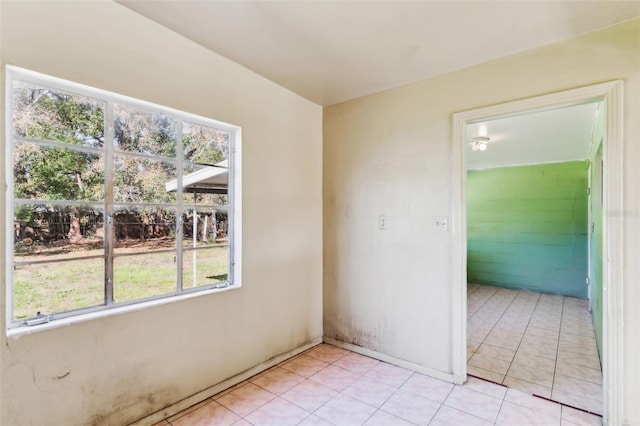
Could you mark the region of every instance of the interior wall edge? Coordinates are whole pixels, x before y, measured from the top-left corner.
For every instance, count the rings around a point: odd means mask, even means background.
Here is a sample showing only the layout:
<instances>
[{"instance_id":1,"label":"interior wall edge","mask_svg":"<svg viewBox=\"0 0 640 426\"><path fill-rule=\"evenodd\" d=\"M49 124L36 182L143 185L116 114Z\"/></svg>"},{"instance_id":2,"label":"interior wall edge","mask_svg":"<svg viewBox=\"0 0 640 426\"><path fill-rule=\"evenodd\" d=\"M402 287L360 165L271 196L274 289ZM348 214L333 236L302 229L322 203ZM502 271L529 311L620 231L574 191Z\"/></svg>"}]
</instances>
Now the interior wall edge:
<instances>
[{"instance_id":1,"label":"interior wall edge","mask_svg":"<svg viewBox=\"0 0 640 426\"><path fill-rule=\"evenodd\" d=\"M275 366L288 359L298 355L323 342L323 338L319 337L295 349L276 356L264 362L197 393L160 410L150 414L136 421L130 423L130 426L151 426L196 404L244 381L266 370Z\"/></svg>"}]
</instances>

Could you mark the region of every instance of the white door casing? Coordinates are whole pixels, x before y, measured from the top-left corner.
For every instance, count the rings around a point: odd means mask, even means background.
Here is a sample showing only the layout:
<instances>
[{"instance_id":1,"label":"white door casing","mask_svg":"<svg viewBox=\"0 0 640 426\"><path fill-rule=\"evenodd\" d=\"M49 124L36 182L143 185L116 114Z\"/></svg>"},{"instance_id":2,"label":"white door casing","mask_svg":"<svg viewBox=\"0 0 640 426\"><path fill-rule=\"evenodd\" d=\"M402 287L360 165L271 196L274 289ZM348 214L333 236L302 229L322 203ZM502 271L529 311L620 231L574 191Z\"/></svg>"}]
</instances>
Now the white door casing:
<instances>
[{"instance_id":1,"label":"white door casing","mask_svg":"<svg viewBox=\"0 0 640 426\"><path fill-rule=\"evenodd\" d=\"M467 369L466 338L467 314L466 251L467 247L466 218L466 175L465 146L466 142L465 125L487 120L598 101L603 101L606 108L606 134L603 149L604 172L603 181L604 196L603 205L603 352L602 356L603 380L604 424L616 425L621 423L623 410L622 388L623 384L622 344L623 304L623 272L622 267L623 245L623 216L615 213L623 211L623 81L618 80L461 112L453 113L452 146L452 177L451 234L453 251L451 264L453 312L452 320L454 333L452 341L453 375L455 383L461 384L466 381Z\"/></svg>"}]
</instances>

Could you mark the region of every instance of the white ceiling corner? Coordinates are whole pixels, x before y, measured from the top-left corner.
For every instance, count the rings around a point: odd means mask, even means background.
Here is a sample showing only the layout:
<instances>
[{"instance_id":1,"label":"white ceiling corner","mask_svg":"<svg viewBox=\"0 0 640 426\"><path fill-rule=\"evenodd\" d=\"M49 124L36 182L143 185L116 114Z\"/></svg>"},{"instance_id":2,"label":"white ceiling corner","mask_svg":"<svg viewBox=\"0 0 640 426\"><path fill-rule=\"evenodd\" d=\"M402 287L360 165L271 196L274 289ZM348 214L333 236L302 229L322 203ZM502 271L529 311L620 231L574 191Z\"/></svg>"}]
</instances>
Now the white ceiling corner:
<instances>
[{"instance_id":1,"label":"white ceiling corner","mask_svg":"<svg viewBox=\"0 0 640 426\"><path fill-rule=\"evenodd\" d=\"M398 1L206 1L116 0L122 5L281 85L318 104L326 106L456 70L517 52L533 48L640 16L640 2L636 1Z\"/></svg>"},{"instance_id":2,"label":"white ceiling corner","mask_svg":"<svg viewBox=\"0 0 640 426\"><path fill-rule=\"evenodd\" d=\"M445 73L605 27L640 16L640 1L547 1L525 2L501 1L329 1L323 0L287 1L115 0L120 4L253 71L322 106L330 105ZM488 151L474 153L467 144L467 168L475 169L587 159L597 103L492 120L485 123L491 140ZM477 124L467 127L468 135L477 135Z\"/></svg>"}]
</instances>

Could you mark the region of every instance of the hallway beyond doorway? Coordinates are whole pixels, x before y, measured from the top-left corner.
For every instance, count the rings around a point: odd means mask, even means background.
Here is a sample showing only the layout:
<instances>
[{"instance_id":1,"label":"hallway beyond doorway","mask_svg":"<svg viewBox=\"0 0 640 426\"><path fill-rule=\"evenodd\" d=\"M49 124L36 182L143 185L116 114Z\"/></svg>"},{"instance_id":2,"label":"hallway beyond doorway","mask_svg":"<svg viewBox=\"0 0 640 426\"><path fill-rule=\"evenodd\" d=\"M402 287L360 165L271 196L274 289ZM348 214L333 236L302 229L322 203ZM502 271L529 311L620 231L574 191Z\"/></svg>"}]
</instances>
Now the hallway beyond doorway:
<instances>
[{"instance_id":1,"label":"hallway beyond doorway","mask_svg":"<svg viewBox=\"0 0 640 426\"><path fill-rule=\"evenodd\" d=\"M470 283L467 288L468 300L467 323L468 373L531 394L540 396L595 413L602 414L602 371L587 300L570 297L522 291Z\"/></svg>"}]
</instances>

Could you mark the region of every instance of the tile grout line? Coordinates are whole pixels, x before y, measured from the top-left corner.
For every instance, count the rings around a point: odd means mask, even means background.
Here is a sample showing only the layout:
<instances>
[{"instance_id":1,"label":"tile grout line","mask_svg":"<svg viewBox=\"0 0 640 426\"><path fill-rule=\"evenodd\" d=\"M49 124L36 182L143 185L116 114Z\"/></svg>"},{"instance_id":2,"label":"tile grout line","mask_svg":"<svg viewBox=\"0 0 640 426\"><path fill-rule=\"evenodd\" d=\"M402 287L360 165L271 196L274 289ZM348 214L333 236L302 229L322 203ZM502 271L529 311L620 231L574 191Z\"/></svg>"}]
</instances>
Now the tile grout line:
<instances>
[{"instance_id":1,"label":"tile grout line","mask_svg":"<svg viewBox=\"0 0 640 426\"><path fill-rule=\"evenodd\" d=\"M384 402L379 406L381 407L376 407L376 411L373 412L365 422L369 420L377 411L382 411L388 414L394 415L395 417L399 417L392 413L387 413L386 411L382 410L382 406L394 395L398 392L405 383L417 372L413 371L392 393L389 397L386 398ZM375 367L371 367L367 372L374 368ZM402 419L411 423L413 423L403 418ZM400 368L402 367L397 367ZM412 370L407 370L410 371ZM365 374L364 372L363 375ZM374 380L376 379L371 379Z\"/></svg>"},{"instance_id":2,"label":"tile grout line","mask_svg":"<svg viewBox=\"0 0 640 426\"><path fill-rule=\"evenodd\" d=\"M501 404L499 409L496 415L496 420L502 406L502 402L504 401L504 397L500 399L480 391L472 389L466 389L472 392L476 393L492 398L501 400ZM470 413L458 408L446 405L446 407L459 411L465 414L476 418L481 420L485 422L487 421L486 419ZM458 385L454 384L454 385L440 405L439 411L441 407L445 405L445 402L453 391L457 386L462 387L464 385ZM437 411L432 418L430 422L434 419L437 413ZM496 423L494 420L493 424L495 425ZM505 387L507 386L499 385ZM506 391L505 394L506 397Z\"/></svg>"},{"instance_id":3,"label":"tile grout line","mask_svg":"<svg viewBox=\"0 0 640 426\"><path fill-rule=\"evenodd\" d=\"M564 406L578 410L586 413L603 417L603 415L585 408L581 408L550 398L548 399L559 404L564 407ZM559 348L560 338L562 335L562 325L564 318L564 304L567 296L563 296L563 306L560 329L558 340L558 349L556 353L556 369L557 367L557 359L559 352ZM598 385L602 388L602 383L595 383L585 379L562 375L559 375L583 382L592 383ZM552 397L555 390L555 380L557 374L555 369L554 371L554 380L552 390ZM585 396L569 391L562 391L565 393L577 396L583 397ZM578 368L584 369L589 367L582 366L578 366ZM573 333L565 332L567 334L574 335ZM574 353L575 352L567 351L566 352ZM578 336L583 336L581 335L575 335ZM602 371L600 368L600 372Z\"/></svg>"},{"instance_id":4,"label":"tile grout line","mask_svg":"<svg viewBox=\"0 0 640 426\"><path fill-rule=\"evenodd\" d=\"M254 412L263 407L275 399L280 398L287 402L291 403L287 400L283 398L279 395L274 393L263 387L258 384L249 381L254 377L265 373L264 375L269 374L265 372L278 367L282 368L279 364L275 366L268 369L263 372L257 374L248 379L247 378L247 383L251 383L260 388L276 396L269 401L256 408L244 416L240 416L240 420L241 419L251 424L246 418L246 417L250 415ZM310 351L319 346L323 344L321 343L318 344L296 356L291 358L292 359L299 357L301 355L308 354ZM300 375L295 372L285 369L283 370L303 378L303 381L291 387L292 388L305 381L310 379ZM314 375L323 370L327 367L340 359L344 358L347 354L330 363L323 367L319 370ZM298 424L310 417L314 412L310 412L305 418L301 420ZM313 356L309 356L312 358L324 362L326 362L320 359ZM297 407L302 409L307 412L304 408L292 403L292 404ZM287 390L288 392L291 388ZM236 414L240 415L237 412ZM351 351L348 352L351 353ZM232 411L234 410L229 410Z\"/></svg>"},{"instance_id":5,"label":"tile grout line","mask_svg":"<svg viewBox=\"0 0 640 426\"><path fill-rule=\"evenodd\" d=\"M495 289L491 296L486 299L474 312L471 316L467 318L467 322L468 321L474 317L493 297L499 292L499 290L496 286L496 291Z\"/></svg>"},{"instance_id":6,"label":"tile grout line","mask_svg":"<svg viewBox=\"0 0 640 426\"><path fill-rule=\"evenodd\" d=\"M343 391L350 385L346 385L344 389L337 391L331 388L328 388L335 392L338 392L334 396L330 398L314 410L315 411L310 412L309 416L306 417L297 424L299 424L316 413L319 410L327 404L334 398L338 395L343 395L356 400L370 406L376 410L365 420L365 422L369 420L379 409L379 408L371 406L365 402L358 399L345 394L343 394ZM348 350L347 349L348 353L334 361L328 364L327 366L323 367L323 369L330 365L334 365L335 367L341 368L343 367L336 366L333 364L336 362L350 354L355 353L355 352ZM364 376L364 375L375 367L375 365L370 368L366 370L362 373L358 375L358 379ZM323 418L324 417L317 416L326 421L330 423L332 423L328 420ZM355 373L343 368L344 370L348 371L353 374ZM403 385L408 379L408 378L402 383ZM382 361L376 360L380 363L382 363ZM305 380L309 380L309 378L305 378ZM368 358L373 359L375 358L368 357ZM319 384L323 386L325 385Z\"/></svg>"},{"instance_id":7,"label":"tile grout line","mask_svg":"<svg viewBox=\"0 0 640 426\"><path fill-rule=\"evenodd\" d=\"M521 292L520 290L516 290L517 292L509 303L504 309L502 313L498 319L497 319L489 332L485 337L478 347L482 346L485 342L488 337L495 328L495 327L500 321L511 306ZM514 356L511 361L508 368L503 377L502 382L506 377L507 373L515 356L517 349L514 352ZM498 291L491 297L493 298ZM468 365L469 361L468 359L467 363ZM523 335L524 337L524 332ZM518 346L519 348L519 343Z\"/></svg>"},{"instance_id":8,"label":"tile grout line","mask_svg":"<svg viewBox=\"0 0 640 426\"><path fill-rule=\"evenodd\" d=\"M380 408L376 407L371 406L376 409L362 422L363 426L379 409ZM358 378L359 378L363 377L365 373L369 371L374 367L371 367L371 368L358 376ZM345 395L351 398L355 399L368 405L370 405L363 401L362 401L357 398L354 398L348 395ZM348 385L338 393L344 395L343 393L345 389L346 389L351 385Z\"/></svg>"},{"instance_id":9,"label":"tile grout line","mask_svg":"<svg viewBox=\"0 0 640 426\"><path fill-rule=\"evenodd\" d=\"M432 425L431 424L437 416L441 409L444 405L445 402L448 398L452 392L456 385L454 383L454 385L447 394L448 395L444 398L443 399L438 408L431 418L428 424L428 425Z\"/></svg>"},{"instance_id":10,"label":"tile grout line","mask_svg":"<svg viewBox=\"0 0 640 426\"><path fill-rule=\"evenodd\" d=\"M467 301L470 295L471 296L480 290L481 286L482 285L476 284L475 283L476 287L475 290L473 290L470 294L468 291L467 297ZM472 312L470 316L468 316L467 321L477 313L479 309L487 302L485 301L481 306L477 307L473 313ZM468 282L467 285L468 287Z\"/></svg>"},{"instance_id":11,"label":"tile grout line","mask_svg":"<svg viewBox=\"0 0 640 426\"><path fill-rule=\"evenodd\" d=\"M495 420L493 421L494 425L497 425L498 418L503 408L507 393L509 388L507 386L507 389L500 403L500 406L496 414ZM506 378L506 373L505 376Z\"/></svg>"},{"instance_id":12,"label":"tile grout line","mask_svg":"<svg viewBox=\"0 0 640 426\"><path fill-rule=\"evenodd\" d=\"M517 294L516 294L509 304L506 306L504 310L500 316L494 323L490 330L480 343L479 347L478 348L483 345L490 333L494 330L495 326L500 320L504 314L508 309L511 305L517 296ZM496 287L496 290L488 300L483 303L483 304L478 310L478 311L483 307L497 294L499 290ZM469 362L469 360L467 360L467 365ZM467 337L467 342L468 340L468 335ZM475 355L475 350L473 355ZM518 293L519 295L519 290Z\"/></svg>"},{"instance_id":13,"label":"tile grout line","mask_svg":"<svg viewBox=\"0 0 640 426\"><path fill-rule=\"evenodd\" d=\"M382 406L394 395L400 390L403 385L407 383L408 380L416 374L421 374L416 371L412 370L406 370L412 372L407 378L402 381L389 397L386 398L382 404L378 407L373 407L377 409L365 420L364 424L374 415L379 411L392 415L415 425L415 423L400 417L392 413L389 413L383 410L382 411ZM361 375L361 377L368 372L372 370L376 366L374 366ZM435 413L430 420L430 423L434 416L435 418ZM381 360L380 363L384 363ZM379 382L387 384L381 381ZM402 368L401 366L397 368ZM378 381L380 380L372 379Z\"/></svg>"},{"instance_id":14,"label":"tile grout line","mask_svg":"<svg viewBox=\"0 0 640 426\"><path fill-rule=\"evenodd\" d=\"M532 318L539 303L540 298L542 294L538 294L535 305L531 313L527 322L527 324L523 332L517 347L516 348L514 352L514 355L504 376L503 381L507 378L509 371L510 371L516 356L521 345L527 330L528 330L531 319Z\"/></svg>"},{"instance_id":15,"label":"tile grout line","mask_svg":"<svg viewBox=\"0 0 640 426\"><path fill-rule=\"evenodd\" d=\"M528 328L532 318L538 305L540 299L540 295L539 295L533 310L530 316L517 348L514 352L514 355L504 376L503 381L507 378L508 373L515 359L516 355ZM509 388L507 385L507 388L500 404L500 407L497 414L495 420L494 425L497 425L498 418L503 407Z\"/></svg>"},{"instance_id":16,"label":"tile grout line","mask_svg":"<svg viewBox=\"0 0 640 426\"><path fill-rule=\"evenodd\" d=\"M328 388L337 393L333 396L323 403L313 411L311 413L309 417L312 415L315 415L315 413L331 401L336 396L342 394L342 390L340 391L335 391L334 389L330 388ZM318 371L320 371L324 369L329 365L333 365L333 363L327 363L329 364ZM330 423L332 423L330 421L323 418L324 417L317 416ZM354 353L351 351L349 351L349 353ZM312 380L312 382L316 383L318 382L316 382ZM305 379L309 380L309 377ZM323 386L325 386L319 383L317 383ZM335 362L338 360L334 361Z\"/></svg>"},{"instance_id":17,"label":"tile grout line","mask_svg":"<svg viewBox=\"0 0 640 426\"><path fill-rule=\"evenodd\" d=\"M558 345L556 351L556 353L554 365L554 369L550 400L555 392L556 379L556 375L558 360L560 340L562 333L564 315L565 307L565 296L563 296L560 320L560 324L557 341Z\"/></svg>"}]
</instances>

